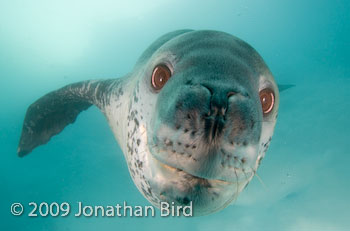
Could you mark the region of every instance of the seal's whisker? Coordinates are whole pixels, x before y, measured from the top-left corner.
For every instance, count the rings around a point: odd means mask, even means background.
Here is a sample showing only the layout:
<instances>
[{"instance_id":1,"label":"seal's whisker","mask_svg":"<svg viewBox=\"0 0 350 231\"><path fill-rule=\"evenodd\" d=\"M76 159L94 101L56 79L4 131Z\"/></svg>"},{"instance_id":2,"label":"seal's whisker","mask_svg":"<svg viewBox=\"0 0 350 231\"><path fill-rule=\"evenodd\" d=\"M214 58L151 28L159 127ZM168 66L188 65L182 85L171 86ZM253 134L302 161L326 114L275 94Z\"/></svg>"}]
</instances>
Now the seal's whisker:
<instances>
[{"instance_id":1,"label":"seal's whisker","mask_svg":"<svg viewBox=\"0 0 350 231\"><path fill-rule=\"evenodd\" d=\"M237 200L239 192L239 186L238 182L239 180L236 169L234 167L234 170L236 178L236 196L234 202Z\"/></svg>"},{"instance_id":2,"label":"seal's whisker","mask_svg":"<svg viewBox=\"0 0 350 231\"><path fill-rule=\"evenodd\" d=\"M261 184L262 184L266 191L267 190L268 192L268 189L266 185L261 178L257 173L254 174L258 177L257 178Z\"/></svg>"},{"instance_id":3,"label":"seal's whisker","mask_svg":"<svg viewBox=\"0 0 350 231\"><path fill-rule=\"evenodd\" d=\"M250 166L249 166L253 172L254 174L262 185L266 191L268 191L268 187L266 185L263 181L261 177L257 174L256 170L255 170Z\"/></svg>"},{"instance_id":4,"label":"seal's whisker","mask_svg":"<svg viewBox=\"0 0 350 231\"><path fill-rule=\"evenodd\" d=\"M202 133L198 134L200 135L196 135L198 136L194 139L193 140L190 144L191 146L195 143L199 141L200 141Z\"/></svg>"}]
</instances>

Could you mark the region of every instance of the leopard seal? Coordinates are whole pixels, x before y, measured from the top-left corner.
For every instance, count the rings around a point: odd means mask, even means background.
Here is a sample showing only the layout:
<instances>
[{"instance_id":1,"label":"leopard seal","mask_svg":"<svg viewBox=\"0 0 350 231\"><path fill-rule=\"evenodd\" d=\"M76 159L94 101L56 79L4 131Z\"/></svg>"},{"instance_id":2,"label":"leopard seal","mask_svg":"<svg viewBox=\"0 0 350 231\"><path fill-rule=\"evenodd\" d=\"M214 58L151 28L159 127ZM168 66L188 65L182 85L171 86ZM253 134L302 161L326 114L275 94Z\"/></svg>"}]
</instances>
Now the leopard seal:
<instances>
[{"instance_id":1,"label":"leopard seal","mask_svg":"<svg viewBox=\"0 0 350 231\"><path fill-rule=\"evenodd\" d=\"M18 149L18 155L23 156L31 152L35 147L47 143L51 137L61 132L66 126L75 121L79 113L94 105L103 112L124 154L132 179L139 190L153 205L158 206L163 201L183 206L191 204L195 215L206 215L223 209L234 200L254 176L261 161L264 157L272 137L277 117L279 102L279 92L278 87L269 69L259 54L247 43L232 35L223 32L207 30L179 30L164 35L157 40L141 55L132 72L121 78L101 80L90 80L71 84L45 95L32 104L27 110Z\"/></svg>"}]
</instances>

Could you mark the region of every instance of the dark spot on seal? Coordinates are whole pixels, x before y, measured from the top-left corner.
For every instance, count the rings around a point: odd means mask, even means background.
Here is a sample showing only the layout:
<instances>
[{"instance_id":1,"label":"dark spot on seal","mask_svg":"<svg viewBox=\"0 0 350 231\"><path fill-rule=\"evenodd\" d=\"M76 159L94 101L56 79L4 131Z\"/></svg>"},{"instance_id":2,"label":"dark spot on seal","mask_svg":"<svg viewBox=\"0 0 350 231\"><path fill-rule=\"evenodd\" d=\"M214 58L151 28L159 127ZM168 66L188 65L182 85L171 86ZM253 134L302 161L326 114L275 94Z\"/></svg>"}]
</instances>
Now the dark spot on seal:
<instances>
[{"instance_id":1,"label":"dark spot on seal","mask_svg":"<svg viewBox=\"0 0 350 231\"><path fill-rule=\"evenodd\" d=\"M186 85L192 85L192 80L191 79L186 81Z\"/></svg>"},{"instance_id":2,"label":"dark spot on seal","mask_svg":"<svg viewBox=\"0 0 350 231\"><path fill-rule=\"evenodd\" d=\"M150 194L142 187L142 189L143 193L147 196L151 196L152 195L148 195Z\"/></svg>"},{"instance_id":3,"label":"dark spot on seal","mask_svg":"<svg viewBox=\"0 0 350 231\"><path fill-rule=\"evenodd\" d=\"M183 199L183 203L184 205L188 205L190 202L190 201L188 197L184 197Z\"/></svg>"},{"instance_id":4,"label":"dark spot on seal","mask_svg":"<svg viewBox=\"0 0 350 231\"><path fill-rule=\"evenodd\" d=\"M175 106L176 109L180 109L182 106L182 102L180 101L178 101Z\"/></svg>"},{"instance_id":5,"label":"dark spot on seal","mask_svg":"<svg viewBox=\"0 0 350 231\"><path fill-rule=\"evenodd\" d=\"M255 123L252 119L251 121L251 129L253 129L255 124Z\"/></svg>"},{"instance_id":6,"label":"dark spot on seal","mask_svg":"<svg viewBox=\"0 0 350 231\"><path fill-rule=\"evenodd\" d=\"M190 201L188 197L180 198L182 197L178 197L177 196L176 201L180 203L180 204L187 205L191 202Z\"/></svg>"},{"instance_id":7,"label":"dark spot on seal","mask_svg":"<svg viewBox=\"0 0 350 231\"><path fill-rule=\"evenodd\" d=\"M173 141L169 140L171 139L164 138L164 141L163 141L166 146L172 146L173 145Z\"/></svg>"},{"instance_id":8,"label":"dark spot on seal","mask_svg":"<svg viewBox=\"0 0 350 231\"><path fill-rule=\"evenodd\" d=\"M121 95L123 95L124 91L123 93L123 88L121 86L118 90L118 94Z\"/></svg>"},{"instance_id":9,"label":"dark spot on seal","mask_svg":"<svg viewBox=\"0 0 350 231\"><path fill-rule=\"evenodd\" d=\"M258 161L258 165L259 167L262 161L263 157L260 157Z\"/></svg>"}]
</instances>

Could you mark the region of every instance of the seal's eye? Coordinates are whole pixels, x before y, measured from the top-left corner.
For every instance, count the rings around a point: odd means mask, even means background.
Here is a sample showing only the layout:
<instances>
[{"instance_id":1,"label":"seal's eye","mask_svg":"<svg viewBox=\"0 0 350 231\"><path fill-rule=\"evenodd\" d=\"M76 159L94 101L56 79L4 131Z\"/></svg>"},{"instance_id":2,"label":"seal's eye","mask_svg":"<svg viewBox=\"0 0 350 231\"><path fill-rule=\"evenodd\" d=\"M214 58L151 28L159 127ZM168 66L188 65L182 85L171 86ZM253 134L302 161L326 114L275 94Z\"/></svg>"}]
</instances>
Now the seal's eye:
<instances>
[{"instance_id":1,"label":"seal's eye","mask_svg":"<svg viewBox=\"0 0 350 231\"><path fill-rule=\"evenodd\" d=\"M165 65L164 64L160 64L154 68L152 75L152 87L156 90L160 90L166 83L171 76L171 72L169 68Z\"/></svg>"},{"instance_id":2,"label":"seal's eye","mask_svg":"<svg viewBox=\"0 0 350 231\"><path fill-rule=\"evenodd\" d=\"M268 88L261 90L259 94L263 112L264 115L267 114L273 109L275 101L275 97L273 92L272 89Z\"/></svg>"}]
</instances>

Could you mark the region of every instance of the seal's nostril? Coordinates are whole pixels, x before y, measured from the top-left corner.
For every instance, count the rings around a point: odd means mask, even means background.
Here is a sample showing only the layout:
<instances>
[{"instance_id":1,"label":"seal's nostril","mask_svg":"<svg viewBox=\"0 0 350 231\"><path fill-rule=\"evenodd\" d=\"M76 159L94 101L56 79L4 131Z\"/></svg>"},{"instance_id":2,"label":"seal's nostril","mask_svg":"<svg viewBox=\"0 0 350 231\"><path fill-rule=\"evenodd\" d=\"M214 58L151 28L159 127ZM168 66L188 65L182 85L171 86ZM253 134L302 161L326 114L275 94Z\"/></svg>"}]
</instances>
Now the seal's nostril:
<instances>
[{"instance_id":1,"label":"seal's nostril","mask_svg":"<svg viewBox=\"0 0 350 231\"><path fill-rule=\"evenodd\" d=\"M227 94L227 98L228 98L236 94L236 92L228 92Z\"/></svg>"},{"instance_id":2,"label":"seal's nostril","mask_svg":"<svg viewBox=\"0 0 350 231\"><path fill-rule=\"evenodd\" d=\"M211 96L212 95L214 94L214 90L210 87L204 84L201 85L208 90Z\"/></svg>"},{"instance_id":3,"label":"seal's nostril","mask_svg":"<svg viewBox=\"0 0 350 231\"><path fill-rule=\"evenodd\" d=\"M228 101L226 97L225 98L226 94L222 94L221 92L217 92L213 94L211 98L211 102L210 106L211 110L211 114L214 116L224 116L225 113L228 105L227 106Z\"/></svg>"},{"instance_id":4,"label":"seal's nostril","mask_svg":"<svg viewBox=\"0 0 350 231\"><path fill-rule=\"evenodd\" d=\"M235 95L240 92L236 90L231 87L227 86L217 85L210 85L202 84L202 86L208 90L211 95L210 102L210 112L208 112L207 116L214 116L214 117L218 116L223 117L224 121L226 119L225 116L229 106L229 97Z\"/></svg>"}]
</instances>

